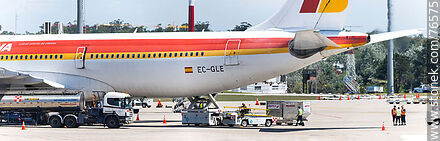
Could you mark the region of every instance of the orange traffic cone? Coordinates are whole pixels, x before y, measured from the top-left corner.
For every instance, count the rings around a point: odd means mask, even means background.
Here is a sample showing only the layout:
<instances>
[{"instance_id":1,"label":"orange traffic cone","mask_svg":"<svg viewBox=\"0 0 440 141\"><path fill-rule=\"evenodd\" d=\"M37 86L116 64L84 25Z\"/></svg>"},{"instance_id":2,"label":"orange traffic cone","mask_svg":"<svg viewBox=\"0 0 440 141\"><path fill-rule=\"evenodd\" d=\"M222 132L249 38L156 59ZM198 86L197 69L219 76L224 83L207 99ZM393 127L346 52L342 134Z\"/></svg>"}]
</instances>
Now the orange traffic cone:
<instances>
[{"instance_id":1,"label":"orange traffic cone","mask_svg":"<svg viewBox=\"0 0 440 141\"><path fill-rule=\"evenodd\" d=\"M406 99L406 94L404 94L404 98Z\"/></svg>"},{"instance_id":2,"label":"orange traffic cone","mask_svg":"<svg viewBox=\"0 0 440 141\"><path fill-rule=\"evenodd\" d=\"M360 100L360 96L359 94L357 99Z\"/></svg>"},{"instance_id":3,"label":"orange traffic cone","mask_svg":"<svg viewBox=\"0 0 440 141\"><path fill-rule=\"evenodd\" d=\"M385 128L384 123L383 121L382 130L383 131L385 131Z\"/></svg>"},{"instance_id":4,"label":"orange traffic cone","mask_svg":"<svg viewBox=\"0 0 440 141\"><path fill-rule=\"evenodd\" d=\"M339 100L342 100L342 97L340 95Z\"/></svg>"},{"instance_id":5,"label":"orange traffic cone","mask_svg":"<svg viewBox=\"0 0 440 141\"><path fill-rule=\"evenodd\" d=\"M163 124L164 124L168 123L166 121L165 114L164 117Z\"/></svg>"},{"instance_id":6,"label":"orange traffic cone","mask_svg":"<svg viewBox=\"0 0 440 141\"><path fill-rule=\"evenodd\" d=\"M350 100L350 96L349 97L348 95L347 100Z\"/></svg>"},{"instance_id":7,"label":"orange traffic cone","mask_svg":"<svg viewBox=\"0 0 440 141\"><path fill-rule=\"evenodd\" d=\"M25 127L25 122L23 120L22 125L22 130L26 130Z\"/></svg>"},{"instance_id":8,"label":"orange traffic cone","mask_svg":"<svg viewBox=\"0 0 440 141\"><path fill-rule=\"evenodd\" d=\"M259 102L258 98L257 98L255 106L256 105L260 105Z\"/></svg>"},{"instance_id":9,"label":"orange traffic cone","mask_svg":"<svg viewBox=\"0 0 440 141\"><path fill-rule=\"evenodd\" d=\"M420 96L417 92L416 98L420 98Z\"/></svg>"},{"instance_id":10,"label":"orange traffic cone","mask_svg":"<svg viewBox=\"0 0 440 141\"><path fill-rule=\"evenodd\" d=\"M318 100L321 100L321 96L320 97L319 95Z\"/></svg>"},{"instance_id":11,"label":"orange traffic cone","mask_svg":"<svg viewBox=\"0 0 440 141\"><path fill-rule=\"evenodd\" d=\"M382 95L379 95L379 99L382 99L381 96Z\"/></svg>"},{"instance_id":12,"label":"orange traffic cone","mask_svg":"<svg viewBox=\"0 0 440 141\"><path fill-rule=\"evenodd\" d=\"M162 107L163 107L163 106L160 99L158 101L157 107L156 105L157 108Z\"/></svg>"},{"instance_id":13,"label":"orange traffic cone","mask_svg":"<svg viewBox=\"0 0 440 141\"><path fill-rule=\"evenodd\" d=\"M137 114L136 122L137 121L141 120L139 118L139 114Z\"/></svg>"}]
</instances>

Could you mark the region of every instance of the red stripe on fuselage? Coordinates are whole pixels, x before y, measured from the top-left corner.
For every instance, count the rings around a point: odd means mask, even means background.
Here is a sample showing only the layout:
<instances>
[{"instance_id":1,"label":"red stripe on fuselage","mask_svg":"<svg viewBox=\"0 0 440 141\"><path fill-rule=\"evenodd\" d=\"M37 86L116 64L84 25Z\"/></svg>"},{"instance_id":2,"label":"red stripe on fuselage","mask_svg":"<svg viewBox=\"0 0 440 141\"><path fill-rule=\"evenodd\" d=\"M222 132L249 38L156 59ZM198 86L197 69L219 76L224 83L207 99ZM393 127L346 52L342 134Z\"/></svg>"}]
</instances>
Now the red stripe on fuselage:
<instances>
[{"instance_id":1,"label":"red stripe on fuselage","mask_svg":"<svg viewBox=\"0 0 440 141\"><path fill-rule=\"evenodd\" d=\"M64 53L75 53L78 47L87 47L87 53L103 53L126 52L163 52L186 51L199 51L220 50L224 50L228 40L241 40L239 49L253 49L276 48L286 48L291 38L243 38L241 39L123 39L101 40L65 40L43 41L25 41L5 42L1 42L0 45L2 44L13 43L11 51L6 51L0 52L0 54L41 54ZM366 36L340 36L336 37L327 37L338 44L347 44L366 43Z\"/></svg>"}]
</instances>

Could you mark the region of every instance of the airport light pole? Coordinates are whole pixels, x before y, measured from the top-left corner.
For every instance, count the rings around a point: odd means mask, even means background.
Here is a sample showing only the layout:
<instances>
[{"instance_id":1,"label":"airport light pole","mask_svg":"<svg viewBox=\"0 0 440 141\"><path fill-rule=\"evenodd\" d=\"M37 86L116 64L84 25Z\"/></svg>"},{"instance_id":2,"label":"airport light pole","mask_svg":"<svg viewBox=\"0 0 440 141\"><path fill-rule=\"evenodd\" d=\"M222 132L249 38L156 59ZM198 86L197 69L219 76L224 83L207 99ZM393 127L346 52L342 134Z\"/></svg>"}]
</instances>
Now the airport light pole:
<instances>
[{"instance_id":1,"label":"airport light pole","mask_svg":"<svg viewBox=\"0 0 440 141\"><path fill-rule=\"evenodd\" d=\"M188 31L190 32L194 32L194 8L195 0L189 0L189 8L188 23Z\"/></svg>"},{"instance_id":2,"label":"airport light pole","mask_svg":"<svg viewBox=\"0 0 440 141\"><path fill-rule=\"evenodd\" d=\"M77 0L77 23L78 33L80 34L84 34L85 30L84 21L84 0Z\"/></svg>"},{"instance_id":3,"label":"airport light pole","mask_svg":"<svg viewBox=\"0 0 440 141\"><path fill-rule=\"evenodd\" d=\"M393 75L394 73L393 68L394 70L393 63L393 57L394 45L393 40L389 40L388 52L387 74L387 94L389 95L394 94L394 79ZM391 0L387 0L387 5L388 11L387 15L388 21L388 32L391 32L392 30L392 11L391 13L392 7Z\"/></svg>"}]
</instances>

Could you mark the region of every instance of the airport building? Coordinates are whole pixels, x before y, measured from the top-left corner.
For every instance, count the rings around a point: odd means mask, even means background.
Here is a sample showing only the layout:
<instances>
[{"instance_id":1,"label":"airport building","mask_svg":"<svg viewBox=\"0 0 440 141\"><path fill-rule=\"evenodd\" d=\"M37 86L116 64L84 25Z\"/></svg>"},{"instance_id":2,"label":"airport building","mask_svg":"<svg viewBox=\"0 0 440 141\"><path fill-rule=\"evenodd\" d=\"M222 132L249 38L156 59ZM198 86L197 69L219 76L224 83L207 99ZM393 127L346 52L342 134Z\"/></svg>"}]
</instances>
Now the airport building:
<instances>
[{"instance_id":1,"label":"airport building","mask_svg":"<svg viewBox=\"0 0 440 141\"><path fill-rule=\"evenodd\" d=\"M243 87L231 90L234 92L254 93L272 93L276 94L283 93L287 93L287 87L286 76L282 75L284 76L281 76L274 78L261 82L256 83Z\"/></svg>"}]
</instances>

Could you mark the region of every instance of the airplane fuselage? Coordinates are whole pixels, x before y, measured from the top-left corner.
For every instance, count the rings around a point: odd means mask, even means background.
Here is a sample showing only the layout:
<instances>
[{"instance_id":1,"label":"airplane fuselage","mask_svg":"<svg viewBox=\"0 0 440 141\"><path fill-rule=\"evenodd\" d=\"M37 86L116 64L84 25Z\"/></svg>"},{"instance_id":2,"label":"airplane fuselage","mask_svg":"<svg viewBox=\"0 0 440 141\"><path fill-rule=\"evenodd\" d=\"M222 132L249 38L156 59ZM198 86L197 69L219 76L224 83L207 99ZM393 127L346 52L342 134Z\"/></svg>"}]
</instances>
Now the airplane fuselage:
<instances>
[{"instance_id":1,"label":"airplane fuselage","mask_svg":"<svg viewBox=\"0 0 440 141\"><path fill-rule=\"evenodd\" d=\"M294 33L271 31L262 32L223 32L173 33L146 33L112 34L94 34L72 35L67 34L49 35L0 36L0 67L27 73L35 77L43 78L60 84L70 89L79 89L87 91L111 91L126 92L136 97L178 97L203 95L232 89L268 79L297 70L327 57L319 53L305 59L296 58L289 53L288 43L295 35ZM350 47L357 47L367 43L365 34L341 32L328 37L334 42L341 46L343 51Z\"/></svg>"}]
</instances>

